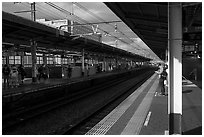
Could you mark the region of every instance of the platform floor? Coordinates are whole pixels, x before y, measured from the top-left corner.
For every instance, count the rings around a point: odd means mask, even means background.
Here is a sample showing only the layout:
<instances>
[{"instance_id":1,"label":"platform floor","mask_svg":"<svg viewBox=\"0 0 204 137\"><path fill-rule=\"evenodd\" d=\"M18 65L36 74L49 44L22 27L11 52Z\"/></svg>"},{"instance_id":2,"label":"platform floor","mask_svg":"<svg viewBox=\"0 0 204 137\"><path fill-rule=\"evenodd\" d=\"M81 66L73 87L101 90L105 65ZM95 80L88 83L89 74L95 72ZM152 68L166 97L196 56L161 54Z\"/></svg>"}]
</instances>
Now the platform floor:
<instances>
[{"instance_id":1,"label":"platform floor","mask_svg":"<svg viewBox=\"0 0 204 137\"><path fill-rule=\"evenodd\" d=\"M158 74L155 73L152 77L147 80L144 84L133 93L116 108L108 115L96 125L85 134L89 135L161 135L168 134L168 95L164 96L160 95L159 79ZM183 101L182 128L183 134L201 134L202 124L202 104L201 95L202 97L201 89L191 82L187 80L183 80Z\"/></svg>"}]
</instances>

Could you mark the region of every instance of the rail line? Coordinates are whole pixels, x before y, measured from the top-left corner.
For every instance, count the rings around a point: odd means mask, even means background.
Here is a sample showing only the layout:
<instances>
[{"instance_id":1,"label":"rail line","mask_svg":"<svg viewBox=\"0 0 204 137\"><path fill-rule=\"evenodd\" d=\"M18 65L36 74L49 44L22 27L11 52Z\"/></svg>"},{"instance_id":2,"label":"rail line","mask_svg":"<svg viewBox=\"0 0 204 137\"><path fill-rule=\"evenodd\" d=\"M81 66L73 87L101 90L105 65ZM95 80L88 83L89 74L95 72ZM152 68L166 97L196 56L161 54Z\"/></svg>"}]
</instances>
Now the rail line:
<instances>
[{"instance_id":1,"label":"rail line","mask_svg":"<svg viewBox=\"0 0 204 137\"><path fill-rule=\"evenodd\" d=\"M65 131L64 132L60 132L65 135L82 135L86 134L87 131L93 127L101 120L106 116L116 107L126 98L145 81L153 74L151 73L149 73L147 74L140 75L139 79L134 78L126 82L129 83L131 83L130 84L126 86L125 90L116 96L111 100L105 104L104 104L97 109L99 110L96 110L91 114L85 118L74 125ZM125 85L124 83L123 85Z\"/></svg>"},{"instance_id":2,"label":"rail line","mask_svg":"<svg viewBox=\"0 0 204 137\"><path fill-rule=\"evenodd\" d=\"M45 103L36 105L29 108L18 108L16 112L14 113L10 113L2 117L2 124L3 122L2 130L4 134L4 131L8 131L32 119L34 119L41 115L45 115L47 113L57 109L70 103L72 103L93 94L107 89L121 84L122 83L129 80L131 76L125 76L127 77L120 78L104 83L101 84L81 91L68 96L63 97L52 100ZM99 112L101 109L105 107L111 102L120 96L122 96L122 92L121 95L119 95L108 102L104 106L104 104L98 107L98 110L93 110L92 113L88 115L88 116L81 119L70 127L66 128L62 127L58 132L57 130L57 134L68 134L75 133L75 129L80 125L89 119L95 114ZM142 77L143 81L150 75L149 71L148 76L140 75L140 77ZM141 80L142 79L138 80L137 84L141 82ZM127 87L129 86L128 84Z\"/></svg>"}]
</instances>

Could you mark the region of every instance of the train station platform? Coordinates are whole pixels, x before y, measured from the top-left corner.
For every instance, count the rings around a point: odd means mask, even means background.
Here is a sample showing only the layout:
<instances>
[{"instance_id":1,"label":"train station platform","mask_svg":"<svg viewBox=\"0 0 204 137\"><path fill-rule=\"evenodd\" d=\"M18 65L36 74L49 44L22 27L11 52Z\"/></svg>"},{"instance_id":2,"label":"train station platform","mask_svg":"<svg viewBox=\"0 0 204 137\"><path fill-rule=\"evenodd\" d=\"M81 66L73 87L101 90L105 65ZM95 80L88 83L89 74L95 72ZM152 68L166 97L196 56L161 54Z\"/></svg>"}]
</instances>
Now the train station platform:
<instances>
[{"instance_id":1,"label":"train station platform","mask_svg":"<svg viewBox=\"0 0 204 137\"><path fill-rule=\"evenodd\" d=\"M161 135L168 134L168 95L164 96L160 94L159 77L157 73L154 73L151 77L136 90L108 115L96 125L85 134L90 135L150 135ZM182 133L188 135L195 134L202 135L202 90L196 85L192 82L184 78L183 77L182 85L183 83L182 95L183 99L182 100L183 107L182 118ZM94 79L119 73L117 72L110 72L108 73L102 73L88 77L67 79L49 79L48 83L32 83L31 79L25 80L24 85L16 88L3 89L3 97L14 95L27 93L48 88L50 88L64 84L70 84L75 82L84 81L91 79Z\"/></svg>"},{"instance_id":2,"label":"train station platform","mask_svg":"<svg viewBox=\"0 0 204 137\"><path fill-rule=\"evenodd\" d=\"M12 87L14 88L8 87L10 88L4 88L2 84L2 94L3 96L19 94L23 94L33 92L40 90L47 89L45 88L50 88L59 86L73 83L82 81L86 81L91 79L95 79L98 78L112 75L126 72L124 71L120 71L122 72L113 71L115 72L108 72L96 73L98 74L83 77L71 78L52 78L45 80L38 81L34 83L32 82L32 78L26 78L24 79L24 83L17 87Z\"/></svg>"},{"instance_id":3,"label":"train station platform","mask_svg":"<svg viewBox=\"0 0 204 137\"><path fill-rule=\"evenodd\" d=\"M160 94L159 77L156 73L151 77L125 100L116 108L108 115L96 125L85 134L89 135L164 135L169 133L168 128L168 95L164 96ZM201 89L199 88L189 80L183 79L183 103L182 126L182 134L202 134L202 110Z\"/></svg>"}]
</instances>

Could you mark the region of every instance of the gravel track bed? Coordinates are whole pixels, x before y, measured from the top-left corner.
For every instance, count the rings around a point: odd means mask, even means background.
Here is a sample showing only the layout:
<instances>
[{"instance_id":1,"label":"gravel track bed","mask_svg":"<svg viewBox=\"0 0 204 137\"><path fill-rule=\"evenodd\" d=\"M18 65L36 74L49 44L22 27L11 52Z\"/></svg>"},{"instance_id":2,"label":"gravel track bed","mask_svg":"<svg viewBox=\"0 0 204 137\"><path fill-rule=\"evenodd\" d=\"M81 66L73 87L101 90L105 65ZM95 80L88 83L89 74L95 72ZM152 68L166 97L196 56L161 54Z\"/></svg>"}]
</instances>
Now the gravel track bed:
<instances>
[{"instance_id":1,"label":"gravel track bed","mask_svg":"<svg viewBox=\"0 0 204 137\"><path fill-rule=\"evenodd\" d=\"M62 129L62 127L64 128L68 127L79 120L81 118L85 116L90 113L90 111L95 109L99 106L98 105L105 102L114 96L119 93L127 86L132 83L131 79L109 89L107 89L101 92L97 92L97 93L93 95L89 95L89 96L84 98L79 101L72 103L57 109L49 112L44 115L38 117L34 119L30 120L23 125L21 125L11 131L7 131L3 132L3 134L16 135L48 135L59 134Z\"/></svg>"}]
</instances>

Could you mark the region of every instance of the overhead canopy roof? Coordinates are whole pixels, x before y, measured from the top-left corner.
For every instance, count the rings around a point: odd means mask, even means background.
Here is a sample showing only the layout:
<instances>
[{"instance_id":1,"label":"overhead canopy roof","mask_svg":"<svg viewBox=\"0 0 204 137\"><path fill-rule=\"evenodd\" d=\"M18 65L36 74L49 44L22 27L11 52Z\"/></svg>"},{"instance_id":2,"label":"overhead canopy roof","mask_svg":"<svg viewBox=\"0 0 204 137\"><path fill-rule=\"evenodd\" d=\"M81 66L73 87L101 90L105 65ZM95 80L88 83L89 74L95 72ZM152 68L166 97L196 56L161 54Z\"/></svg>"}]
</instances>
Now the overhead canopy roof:
<instances>
[{"instance_id":1,"label":"overhead canopy roof","mask_svg":"<svg viewBox=\"0 0 204 137\"><path fill-rule=\"evenodd\" d=\"M98 42L83 38L79 38L75 40L74 41L72 36L71 38L68 33L36 22L17 16L4 12L2 12L2 41L5 42L11 43L18 44L30 45L30 41L31 39L36 41L39 48L40 47L46 48L48 49L52 48L57 49L80 51L81 52L83 48L86 52L97 53L102 54L100 55L116 56L132 58L136 60L146 61L150 59L125 51L124 50L109 46Z\"/></svg>"},{"instance_id":2,"label":"overhead canopy roof","mask_svg":"<svg viewBox=\"0 0 204 137\"><path fill-rule=\"evenodd\" d=\"M107 2L109 3L105 3L108 7L130 27L144 42L149 47L150 47L155 54L162 59L165 59L165 52L167 48L168 44L168 2L113 2ZM183 7L183 28L185 28L184 34L189 32L190 33L194 33L193 35L195 34L193 41L200 40L196 37L199 37L201 41L202 19L202 3L191 2L189 3L182 3ZM188 36L184 35L184 38L185 42L190 40ZM199 33L197 33L198 28L194 28L196 27L200 27L199 29ZM191 31L189 30L193 30L193 32Z\"/></svg>"},{"instance_id":3,"label":"overhead canopy roof","mask_svg":"<svg viewBox=\"0 0 204 137\"><path fill-rule=\"evenodd\" d=\"M105 3L108 7L130 27L133 31L134 32L148 45L157 56L161 58L165 55L165 51L167 47L168 33L168 14L167 10L168 2L164 3L134 2L125 2L119 3L121 2L117 2L115 3L111 2L109 3Z\"/></svg>"}]
</instances>

